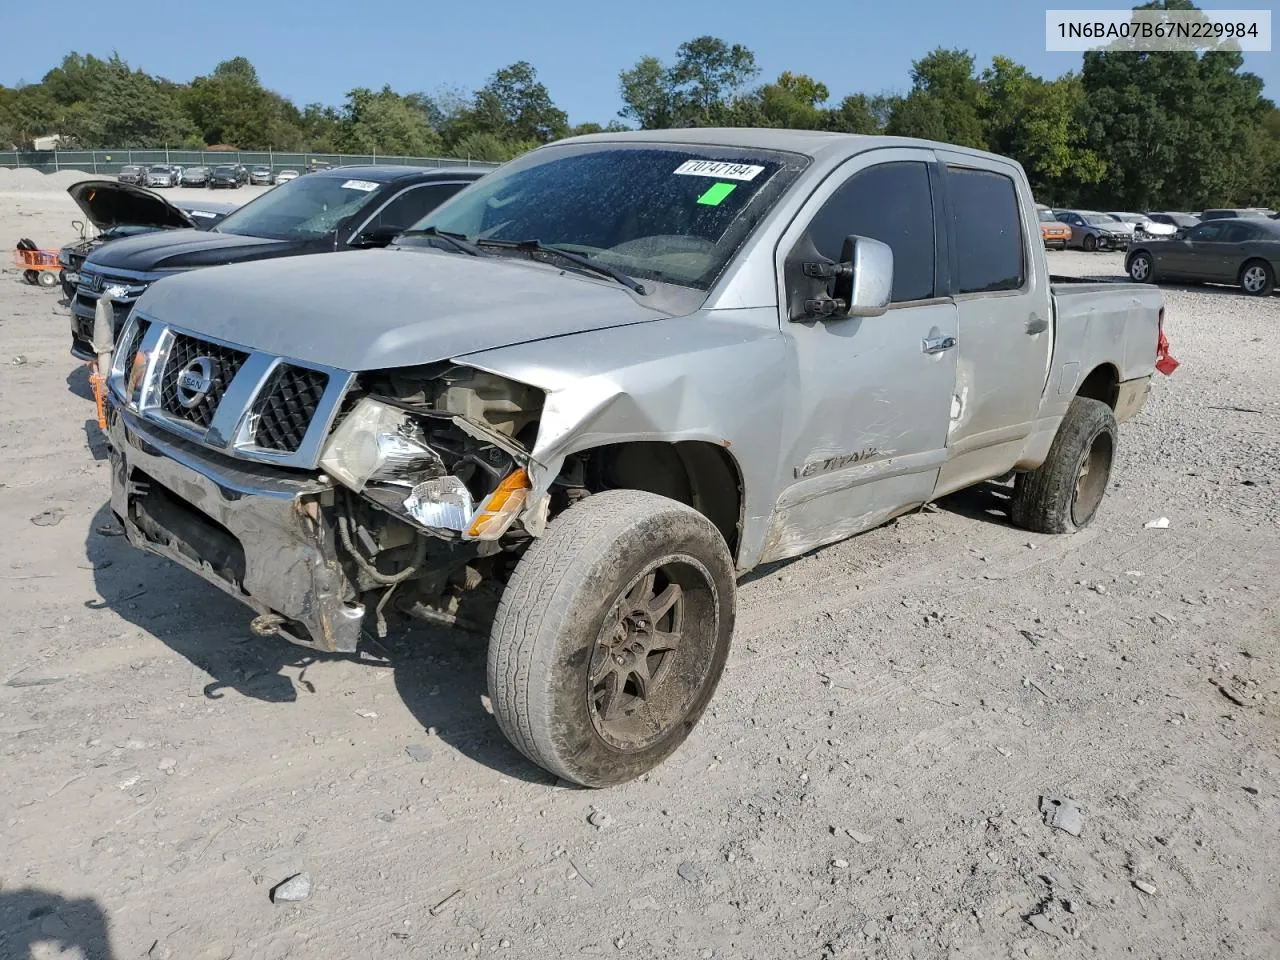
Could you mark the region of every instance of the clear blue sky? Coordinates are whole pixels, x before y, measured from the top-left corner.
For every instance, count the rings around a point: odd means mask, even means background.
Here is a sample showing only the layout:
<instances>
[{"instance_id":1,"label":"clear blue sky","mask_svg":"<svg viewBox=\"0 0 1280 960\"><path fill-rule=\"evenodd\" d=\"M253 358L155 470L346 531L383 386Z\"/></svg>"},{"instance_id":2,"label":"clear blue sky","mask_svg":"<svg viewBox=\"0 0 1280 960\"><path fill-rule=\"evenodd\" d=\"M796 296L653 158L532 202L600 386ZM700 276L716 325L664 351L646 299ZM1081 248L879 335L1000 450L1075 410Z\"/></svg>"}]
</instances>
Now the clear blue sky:
<instances>
[{"instance_id":1,"label":"clear blue sky","mask_svg":"<svg viewBox=\"0 0 1280 960\"><path fill-rule=\"evenodd\" d=\"M264 84L302 105L314 101L337 105L350 87L390 85L401 92L432 92L442 86L477 88L495 69L520 59L529 60L572 122L609 122L620 108L617 73L648 53L669 61L680 42L705 33L747 45L756 55L766 80L787 69L807 73L829 85L833 101L851 92L900 91L908 86L910 62L936 46L963 47L976 55L980 69L997 53L1009 55L1042 75L1055 76L1079 66L1080 55L1044 52L1044 9L1131 6L1083 0L1039 5L1016 0L965 3L952 0L826 4L756 0L703 4L657 0L628 3L580 0L460 2L313 0L220 0L131 4L62 0L53 6L9 0L0 47L0 83L36 82L70 50L106 56L115 50L132 65L179 82L209 71L221 60L243 54L254 63ZM1280 52L1246 54L1246 68L1264 77L1270 98L1280 101ZM1205 8L1271 8L1266 0L1202 3Z\"/></svg>"}]
</instances>

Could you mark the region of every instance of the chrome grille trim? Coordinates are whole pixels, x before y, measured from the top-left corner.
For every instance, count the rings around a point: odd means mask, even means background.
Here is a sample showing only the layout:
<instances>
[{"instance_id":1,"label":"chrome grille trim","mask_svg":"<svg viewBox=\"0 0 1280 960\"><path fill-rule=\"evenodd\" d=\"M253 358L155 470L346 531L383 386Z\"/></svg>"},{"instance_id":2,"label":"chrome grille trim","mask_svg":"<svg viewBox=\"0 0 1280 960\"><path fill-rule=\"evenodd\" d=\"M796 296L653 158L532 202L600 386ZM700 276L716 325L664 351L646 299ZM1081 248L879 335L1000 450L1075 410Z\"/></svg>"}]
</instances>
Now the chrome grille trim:
<instances>
[{"instance_id":1,"label":"chrome grille trim","mask_svg":"<svg viewBox=\"0 0 1280 960\"><path fill-rule=\"evenodd\" d=\"M140 315L135 309L117 339L121 345L133 342L138 324L148 324L137 350L147 358L141 384L134 396L127 396L127 364L122 350L115 356L108 385L116 401L139 416L179 436L229 456L285 467L313 469L317 466L323 444L355 374L335 368L266 353ZM224 389L208 428L167 411L163 408L161 385L175 337L188 337L225 349L248 354ZM281 365L313 370L326 377L326 385L297 450L283 451L260 446L256 439L258 425L256 417Z\"/></svg>"}]
</instances>

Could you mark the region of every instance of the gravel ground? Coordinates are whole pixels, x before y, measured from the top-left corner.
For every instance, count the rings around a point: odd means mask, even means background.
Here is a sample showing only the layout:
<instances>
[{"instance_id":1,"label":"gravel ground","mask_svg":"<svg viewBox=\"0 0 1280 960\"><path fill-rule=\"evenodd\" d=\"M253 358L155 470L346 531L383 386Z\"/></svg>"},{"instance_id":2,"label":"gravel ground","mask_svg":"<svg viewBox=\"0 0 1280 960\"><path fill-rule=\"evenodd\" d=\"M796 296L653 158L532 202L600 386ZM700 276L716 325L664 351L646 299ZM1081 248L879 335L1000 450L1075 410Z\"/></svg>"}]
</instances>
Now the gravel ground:
<instances>
[{"instance_id":1,"label":"gravel ground","mask_svg":"<svg viewBox=\"0 0 1280 960\"><path fill-rule=\"evenodd\" d=\"M109 522L108 481L84 377L67 356L67 322L52 293L26 286L12 270L0 276L0 391L7 427L0 442L0 617L8 626L0 669L0 957L119 958L569 956L773 958L1280 957L1280 700L1276 672L1280 409L1268 355L1280 325L1280 298L1251 299L1227 289L1168 289L1168 330L1182 367L1122 431L1121 458L1099 520L1075 537L1032 536L1007 525L1002 488L988 484L850 541L754 574L743 586L734 653L712 709L683 750L649 777L616 790L590 793L552 782L506 744L486 710L483 642L446 631L392 637L382 658L330 659L246 633L247 611L180 569L132 551ZM73 211L56 192L0 187L0 232L62 241ZM1080 837L1046 826L1039 808L1044 795L1072 798L1084 810ZM1051 254L1053 272L1117 276L1119 255ZM301 871L311 880L306 900L272 904L268 891Z\"/></svg>"}]
</instances>

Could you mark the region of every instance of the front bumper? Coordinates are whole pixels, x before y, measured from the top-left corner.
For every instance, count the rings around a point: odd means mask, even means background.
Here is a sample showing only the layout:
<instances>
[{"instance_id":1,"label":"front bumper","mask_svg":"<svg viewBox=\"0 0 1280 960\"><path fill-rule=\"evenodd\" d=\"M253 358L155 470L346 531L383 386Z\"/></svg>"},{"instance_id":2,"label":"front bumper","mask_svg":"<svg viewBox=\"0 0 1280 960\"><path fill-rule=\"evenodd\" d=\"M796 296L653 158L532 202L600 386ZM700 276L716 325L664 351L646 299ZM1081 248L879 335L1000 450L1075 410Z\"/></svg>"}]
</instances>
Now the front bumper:
<instances>
[{"instance_id":1,"label":"front bumper","mask_svg":"<svg viewBox=\"0 0 1280 960\"><path fill-rule=\"evenodd\" d=\"M1097 245L1100 250L1126 250L1130 244L1130 238L1126 236L1105 236L1101 235L1097 237Z\"/></svg>"},{"instance_id":2,"label":"front bumper","mask_svg":"<svg viewBox=\"0 0 1280 960\"><path fill-rule=\"evenodd\" d=\"M170 559L249 606L263 618L255 631L276 633L296 643L325 652L353 652L360 640L365 609L338 559L331 512L325 505L333 490L312 477L216 458L190 443L165 433L111 402L108 427L112 473L111 505L133 545L144 551Z\"/></svg>"}]
</instances>

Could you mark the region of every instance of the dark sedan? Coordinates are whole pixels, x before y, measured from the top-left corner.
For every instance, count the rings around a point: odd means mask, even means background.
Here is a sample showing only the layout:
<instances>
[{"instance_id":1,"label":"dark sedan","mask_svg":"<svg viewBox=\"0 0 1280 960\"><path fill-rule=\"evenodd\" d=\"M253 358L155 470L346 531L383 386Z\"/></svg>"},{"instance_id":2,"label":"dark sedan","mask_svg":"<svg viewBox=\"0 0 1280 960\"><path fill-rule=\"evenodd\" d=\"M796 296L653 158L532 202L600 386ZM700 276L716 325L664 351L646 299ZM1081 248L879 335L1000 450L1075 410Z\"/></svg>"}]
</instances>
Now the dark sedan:
<instances>
[{"instance_id":1,"label":"dark sedan","mask_svg":"<svg viewBox=\"0 0 1280 960\"><path fill-rule=\"evenodd\" d=\"M1203 222L1178 238L1162 241L1146 240L1134 245L1126 258L1126 270L1134 281L1174 280L1224 283L1238 286L1250 295L1265 296L1274 292L1277 273L1280 268L1280 222L1262 218L1226 218Z\"/></svg>"},{"instance_id":2,"label":"dark sedan","mask_svg":"<svg viewBox=\"0 0 1280 960\"><path fill-rule=\"evenodd\" d=\"M221 165L213 169L208 182L209 189L214 189L223 187L238 188L248 181L248 172L242 165Z\"/></svg>"}]
</instances>

